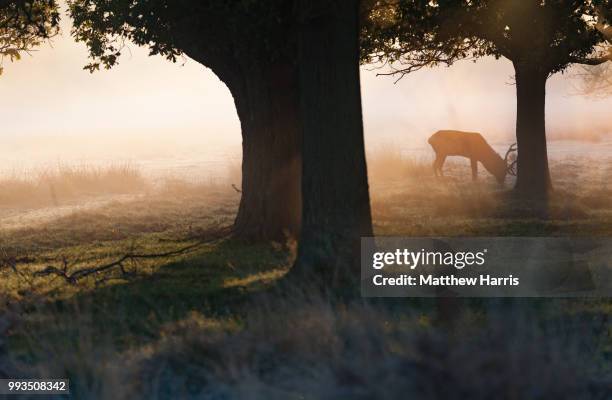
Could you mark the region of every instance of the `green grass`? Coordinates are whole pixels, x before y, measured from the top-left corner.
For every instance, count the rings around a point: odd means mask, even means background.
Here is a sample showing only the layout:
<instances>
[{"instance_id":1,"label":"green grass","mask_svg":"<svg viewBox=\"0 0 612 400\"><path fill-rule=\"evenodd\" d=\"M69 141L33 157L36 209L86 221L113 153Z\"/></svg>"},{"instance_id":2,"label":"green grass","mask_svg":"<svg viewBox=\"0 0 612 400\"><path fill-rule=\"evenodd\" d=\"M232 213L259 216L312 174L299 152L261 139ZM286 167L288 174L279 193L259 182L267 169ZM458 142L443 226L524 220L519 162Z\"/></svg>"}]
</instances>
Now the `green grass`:
<instances>
[{"instance_id":1,"label":"green grass","mask_svg":"<svg viewBox=\"0 0 612 400\"><path fill-rule=\"evenodd\" d=\"M462 300L446 305L431 299L395 299L345 304L332 299L296 292L295 296L273 295L276 283L290 267L294 254L294 243L247 244L225 239L208 242L194 251L177 256L148 259L126 264L127 276L117 269L84 279L73 286L57 276L33 277L33 273L51 265L60 267L65 263L69 271L101 265L128 253L155 254L178 249L210 238L211 233L231 224L239 196L229 188L203 187L173 181L172 185L142 196L0 228L0 296L4 305L0 318L9 321L4 340L0 339L0 360L4 352L15 374L71 377L81 397L108 398L103 385L127 385L124 394L127 399L135 393L156 393L162 398L170 398L151 382L185 389L193 378L199 388L214 384L214 390L262 390L266 398L289 398L296 393L321 393L308 385L327 379L349 382L371 394L376 377L366 358L393 377L416 362L423 367L436 358L435 347L458 346L443 368L474 364L475 371L487 371L486 362L496 366L504 358L544 366L560 357L572 357L566 362L578 368L608 369L612 350L612 333L608 326L611 303L607 300ZM439 182L421 174L426 167L418 167L419 175L394 176L392 180L374 180L372 187L373 216L377 235L429 236L434 235L514 236L564 235L609 236L612 232L612 206L603 201L610 193L608 187L599 185L598 177L587 181L579 192L574 191L570 180L558 182L556 195L550 200L550 219L534 219L525 215L525 207L485 177L476 185L460 177L465 165L451 166L450 177ZM438 324L441 311L457 310L457 320L449 327ZM500 347L500 357L489 355L468 337L490 343L489 352ZM531 339L541 346L531 361L525 352ZM305 387L278 389L293 379ZM586 362L573 352L576 345L590 357ZM565 368L554 379L571 381ZM285 366L293 378L282 378ZM559 342L546 342L548 337L559 337ZM513 342L512 331L522 339ZM510 343L526 347L515 350ZM490 339L495 331L500 340ZM396 368L397 361L408 367ZM506 337L498 331L508 330Z\"/></svg>"},{"instance_id":2,"label":"green grass","mask_svg":"<svg viewBox=\"0 0 612 400\"><path fill-rule=\"evenodd\" d=\"M286 254L264 246L247 246L225 241L214 245L206 246L196 253L167 260L163 259L132 267L128 266L128 271L136 271L137 275L126 277L117 272L106 278L103 284L96 284L96 278L79 281L78 286L68 285L59 279L39 278L34 287L44 300L25 306L31 316L22 322L21 330L25 332L49 332L49 328L58 323L62 326L71 324L77 314L89 318L92 329L102 337L113 336L114 346L121 348L142 344L149 340L158 339L163 326L186 318L191 312L196 311L218 318L231 314L249 292L269 285L278 276L270 273L275 270L279 275L285 271L278 265L286 265ZM150 242L146 252L164 251L169 245L160 247ZM247 278L245 284L240 283Z\"/></svg>"},{"instance_id":3,"label":"green grass","mask_svg":"<svg viewBox=\"0 0 612 400\"><path fill-rule=\"evenodd\" d=\"M231 314L248 293L268 286L287 270L292 254L279 244L249 245L224 239L208 243L209 235L230 224L236 204L236 196L228 192L216 192L210 188L186 187L180 196L163 191L154 196L125 203L112 203L96 209L76 213L41 223L0 232L0 295L24 313L9 341L12 350L21 357L37 353L38 333L60 346L72 347L74 343L61 333L68 329L81 329L74 319L85 318L98 337L113 337L113 346L125 348L159 338L163 326L181 320L194 311L219 316ZM103 265L128 253L157 254L179 249L201 241L206 243L196 250L182 255L125 263L126 276L119 269L86 278L73 285L56 276L34 277L33 273L51 265L61 268L65 263L69 271Z\"/></svg>"}]
</instances>

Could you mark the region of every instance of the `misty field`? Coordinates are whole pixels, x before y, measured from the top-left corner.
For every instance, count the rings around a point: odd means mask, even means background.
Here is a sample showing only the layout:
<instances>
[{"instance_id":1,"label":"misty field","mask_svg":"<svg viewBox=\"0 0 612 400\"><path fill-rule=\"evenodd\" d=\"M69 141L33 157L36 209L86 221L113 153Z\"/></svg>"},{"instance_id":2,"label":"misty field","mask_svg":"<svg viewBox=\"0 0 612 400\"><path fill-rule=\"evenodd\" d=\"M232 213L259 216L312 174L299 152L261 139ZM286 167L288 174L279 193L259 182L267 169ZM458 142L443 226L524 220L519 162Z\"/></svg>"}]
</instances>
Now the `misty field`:
<instances>
[{"instance_id":1,"label":"misty field","mask_svg":"<svg viewBox=\"0 0 612 400\"><path fill-rule=\"evenodd\" d=\"M562 398L603 398L610 393L611 322L612 304L607 299L541 300L507 299L344 301L301 287L277 288L295 255L295 241L254 245L226 239L241 196L232 186L236 177L212 184L172 178L151 183L137 167L105 168L63 168L50 173L0 179L0 316L0 375L69 377L76 398L228 398L257 397L273 399L432 398L488 399L502 392L515 394L515 398L538 398L537 391ZM548 219L529 218L526 206L511 196L509 179L502 188L481 168L479 182L472 183L467 160L449 160L444 179L434 179L429 158L403 155L388 145L369 154L373 219L376 235L433 236L612 236L612 164L608 157L589 154L552 158L551 169L556 190L548 206Z\"/></svg>"}]
</instances>

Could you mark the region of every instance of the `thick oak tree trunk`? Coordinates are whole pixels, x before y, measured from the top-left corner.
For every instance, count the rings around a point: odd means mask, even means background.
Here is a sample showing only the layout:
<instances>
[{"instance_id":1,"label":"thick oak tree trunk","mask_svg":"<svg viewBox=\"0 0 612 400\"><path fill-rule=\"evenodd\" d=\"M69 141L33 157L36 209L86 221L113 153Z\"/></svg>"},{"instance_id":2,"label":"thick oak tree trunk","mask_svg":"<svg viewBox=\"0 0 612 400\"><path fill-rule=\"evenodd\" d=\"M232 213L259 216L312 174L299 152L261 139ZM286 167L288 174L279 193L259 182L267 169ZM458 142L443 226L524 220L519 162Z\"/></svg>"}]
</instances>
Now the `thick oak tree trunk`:
<instances>
[{"instance_id":1,"label":"thick oak tree trunk","mask_svg":"<svg viewBox=\"0 0 612 400\"><path fill-rule=\"evenodd\" d=\"M263 63L258 63L241 72L240 76L228 84L233 95L241 124L243 141L242 184L242 195L233 231L235 237L250 241L273 240L284 240L289 236L296 236L299 231L301 215L301 150L300 125L298 119L297 74L294 65L288 64L267 66Z\"/></svg>"},{"instance_id":2,"label":"thick oak tree trunk","mask_svg":"<svg viewBox=\"0 0 612 400\"><path fill-rule=\"evenodd\" d=\"M530 199L546 199L552 187L548 163L545 121L545 108L546 86L548 72L540 70L535 66L526 66L515 63L517 99L517 112L516 133L518 150L517 179L515 189L520 196Z\"/></svg>"},{"instance_id":3,"label":"thick oak tree trunk","mask_svg":"<svg viewBox=\"0 0 612 400\"><path fill-rule=\"evenodd\" d=\"M284 240L289 236L298 236L301 216L301 130L298 118L298 76L294 57L276 57L272 60L268 50L262 47L257 38L245 38L239 54L233 46L222 47L207 46L205 41L193 40L191 31L183 33L181 45L190 57L212 70L227 86L233 96L241 126L243 142L242 179L242 196L233 229L233 237L250 241Z\"/></svg>"},{"instance_id":4,"label":"thick oak tree trunk","mask_svg":"<svg viewBox=\"0 0 612 400\"><path fill-rule=\"evenodd\" d=\"M360 236L372 236L372 228L363 132L358 55L358 1L301 0L299 4L301 23L299 37L299 61L300 107L303 130L303 176L302 189L303 207L302 226L297 259L289 276L316 280L328 287L336 287L359 282L359 258Z\"/></svg>"}]
</instances>

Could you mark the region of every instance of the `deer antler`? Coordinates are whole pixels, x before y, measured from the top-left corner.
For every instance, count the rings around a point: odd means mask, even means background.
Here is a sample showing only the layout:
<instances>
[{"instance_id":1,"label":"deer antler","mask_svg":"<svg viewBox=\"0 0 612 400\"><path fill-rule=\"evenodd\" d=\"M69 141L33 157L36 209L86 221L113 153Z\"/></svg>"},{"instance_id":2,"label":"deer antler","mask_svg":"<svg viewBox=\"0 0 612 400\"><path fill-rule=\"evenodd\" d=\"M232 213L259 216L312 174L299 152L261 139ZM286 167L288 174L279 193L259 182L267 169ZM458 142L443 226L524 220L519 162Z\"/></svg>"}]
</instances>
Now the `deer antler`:
<instances>
[{"instance_id":1,"label":"deer antler","mask_svg":"<svg viewBox=\"0 0 612 400\"><path fill-rule=\"evenodd\" d=\"M517 150L516 145L517 147L517 143L515 143L511 145L505 155L504 159L507 163L509 155L513 152L516 152Z\"/></svg>"},{"instance_id":2,"label":"deer antler","mask_svg":"<svg viewBox=\"0 0 612 400\"><path fill-rule=\"evenodd\" d=\"M515 176L517 175L516 167L517 163L517 159L507 166L507 171L510 175Z\"/></svg>"}]
</instances>

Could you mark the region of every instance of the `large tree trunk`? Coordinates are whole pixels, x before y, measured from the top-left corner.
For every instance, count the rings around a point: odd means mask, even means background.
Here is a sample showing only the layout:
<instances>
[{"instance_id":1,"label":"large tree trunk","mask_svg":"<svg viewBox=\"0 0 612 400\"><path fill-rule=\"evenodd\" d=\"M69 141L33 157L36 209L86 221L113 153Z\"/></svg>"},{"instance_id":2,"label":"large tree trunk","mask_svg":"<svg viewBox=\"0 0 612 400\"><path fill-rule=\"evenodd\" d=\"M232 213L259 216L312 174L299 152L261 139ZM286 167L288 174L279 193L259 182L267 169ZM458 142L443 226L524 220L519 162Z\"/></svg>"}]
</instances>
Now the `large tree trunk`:
<instances>
[{"instance_id":1,"label":"large tree trunk","mask_svg":"<svg viewBox=\"0 0 612 400\"><path fill-rule=\"evenodd\" d=\"M229 86L234 98L242 129L243 140L242 195L233 231L235 237L249 241L276 240L282 241L291 236L295 237L299 231L301 215L301 148L300 128L298 117L297 76L295 67L290 63L270 66L260 63L243 70L238 79L230 80Z\"/></svg>"},{"instance_id":2,"label":"large tree trunk","mask_svg":"<svg viewBox=\"0 0 612 400\"><path fill-rule=\"evenodd\" d=\"M249 241L285 240L289 236L298 236L301 217L301 131L298 112L298 82L297 69L294 58L276 56L276 61L270 60L271 55L258 50L259 42L251 43L252 52L246 51L237 56L234 47L207 46L206 42L194 41L190 31L184 33L181 45L188 55L203 65L209 67L227 86L232 94L240 121L243 139L242 194L238 212L233 229L234 237Z\"/></svg>"},{"instance_id":3,"label":"large tree trunk","mask_svg":"<svg viewBox=\"0 0 612 400\"><path fill-rule=\"evenodd\" d=\"M362 121L358 51L358 1L300 0L299 5L302 22L299 37L299 61L300 107L303 130L303 174L302 191L303 207L301 237L297 260L289 276L307 277L319 281L329 288L360 281L359 260L360 236L372 236L372 229Z\"/></svg>"},{"instance_id":4,"label":"large tree trunk","mask_svg":"<svg viewBox=\"0 0 612 400\"><path fill-rule=\"evenodd\" d=\"M516 191L523 197L531 199L546 199L548 194L552 187L548 163L545 121L545 107L546 83L548 76L548 71L544 71L536 66L526 65L515 63L517 98L517 113L516 132L518 151L518 165Z\"/></svg>"}]
</instances>

